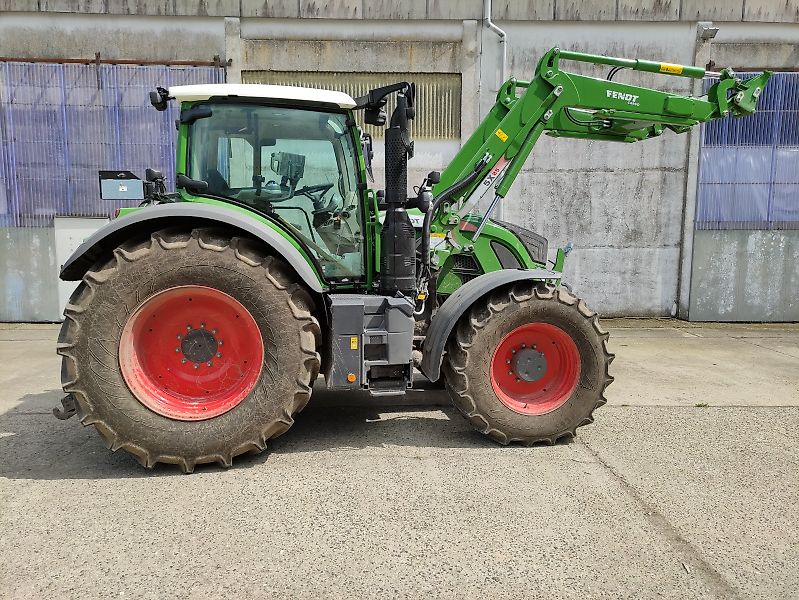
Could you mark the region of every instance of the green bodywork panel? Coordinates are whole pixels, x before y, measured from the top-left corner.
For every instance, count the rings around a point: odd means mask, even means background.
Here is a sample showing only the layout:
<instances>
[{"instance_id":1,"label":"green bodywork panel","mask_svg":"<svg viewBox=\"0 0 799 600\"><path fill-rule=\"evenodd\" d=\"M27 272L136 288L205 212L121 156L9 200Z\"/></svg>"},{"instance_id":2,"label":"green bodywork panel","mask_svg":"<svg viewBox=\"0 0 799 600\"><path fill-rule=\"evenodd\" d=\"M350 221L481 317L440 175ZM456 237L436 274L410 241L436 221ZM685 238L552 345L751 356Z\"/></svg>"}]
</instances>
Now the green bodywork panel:
<instances>
[{"instance_id":1,"label":"green bodywork panel","mask_svg":"<svg viewBox=\"0 0 799 600\"><path fill-rule=\"evenodd\" d=\"M505 228L489 220L485 226L479 238L470 244L471 248L466 254L472 255L480 270L484 273L492 272L503 268L493 246L493 242L498 242L508 249L519 264L521 268L544 268L545 264L537 262L531 257L529 252L517 236ZM440 266L437 284L437 293L441 295L448 295L457 290L464 281L453 269L455 262L454 255L461 252L453 252L454 248L448 244L443 244L435 250L435 263ZM479 224L479 216L470 214L464 221L475 227Z\"/></svg>"},{"instance_id":2,"label":"green bodywork panel","mask_svg":"<svg viewBox=\"0 0 799 600\"><path fill-rule=\"evenodd\" d=\"M473 181L442 205L433 218L431 230L432 265L437 271L437 292L445 296L453 292L465 281L455 270L455 261L465 259L483 273L503 269L494 247L501 244L522 268L541 268L547 265L536 261L517 235L475 211L479 198L490 191L498 203L505 197L541 135L625 142L630 143L658 136L667 130L680 134L699 123L729 115L744 116L754 112L757 100L770 76L769 71L744 82L727 69L718 74L719 80L703 97L692 97L571 73L560 69L561 60L571 60L673 76L701 78L708 74L702 68L649 61L617 58L563 51L553 47L538 63L533 79L527 81L510 79L501 86L495 104L441 175L441 181L433 187L434 197L473 172L480 173ZM367 169L360 133L351 111L339 111L347 114L347 125L355 143L363 223L364 279L335 289L369 292L376 288L380 261L380 224L375 191L366 188ZM323 286L332 289L317 267L303 243L279 223L243 206L180 190L180 200L213 204L244 213L285 237L310 263ZM182 123L179 127L175 172L187 174L189 125ZM566 252L559 248L552 270L562 273ZM424 216L417 211L408 211L418 220ZM198 103L184 103L182 108L187 109ZM124 215L136 209L122 209Z\"/></svg>"}]
</instances>

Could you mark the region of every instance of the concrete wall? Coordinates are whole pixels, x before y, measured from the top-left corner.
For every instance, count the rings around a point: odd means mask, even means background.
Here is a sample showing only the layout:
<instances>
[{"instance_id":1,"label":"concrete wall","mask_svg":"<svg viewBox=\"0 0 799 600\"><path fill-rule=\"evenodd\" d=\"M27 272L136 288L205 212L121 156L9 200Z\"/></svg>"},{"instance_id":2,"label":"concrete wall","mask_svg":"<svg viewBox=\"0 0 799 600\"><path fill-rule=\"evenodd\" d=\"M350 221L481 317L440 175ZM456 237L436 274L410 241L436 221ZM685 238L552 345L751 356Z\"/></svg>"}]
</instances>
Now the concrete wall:
<instances>
[{"instance_id":1,"label":"concrete wall","mask_svg":"<svg viewBox=\"0 0 799 600\"><path fill-rule=\"evenodd\" d=\"M693 321L799 321L799 231L691 231L692 238L686 240L686 257L691 257L692 263L687 267L690 274L690 306L684 314ZM715 40L710 46L710 56L716 65L729 65L741 70L767 67L774 69L795 69L799 63L799 27L795 24L759 24L723 23Z\"/></svg>"},{"instance_id":2,"label":"concrete wall","mask_svg":"<svg viewBox=\"0 0 799 600\"><path fill-rule=\"evenodd\" d=\"M676 298L685 180L687 136L667 135L638 144L617 144L578 140L543 138L536 147L521 175L505 202L504 217L547 235L552 246L561 246L572 240L575 249L567 261L566 277L578 294L607 315L671 315ZM693 64L695 24L682 22L629 24L618 22L592 23L589 36L583 23L499 23L509 34L509 72L524 78L530 74L539 57L553 46L616 56L666 57L673 62ZM690 80L627 72L617 80L683 93L690 92ZM575 64L563 67L602 77L607 70ZM484 68L485 79L492 79L494 73ZM494 99L483 98L488 106Z\"/></svg>"},{"instance_id":3,"label":"concrete wall","mask_svg":"<svg viewBox=\"0 0 799 600\"><path fill-rule=\"evenodd\" d=\"M231 61L227 79L237 82L242 70L254 69L461 73L462 83L462 136L467 137L494 99L499 82L498 70L501 48L497 37L481 25L483 0L203 0L197 3L184 0L0 0L0 21L0 55L25 58L42 57L92 58L97 51L104 57L160 61L181 60L211 60L216 54ZM698 137L670 135L633 145L542 139L502 208L504 217L548 235L553 248L572 240L576 248L567 262L567 279L590 304L607 315L688 315L692 307L693 214L698 156ZM742 52L763 66L797 65L798 3L793 0L734 0L721 3L704 0L616 0L612 1L494 0L494 20L508 32L508 75L528 77L541 54L554 45L590 52L704 65L710 59L739 66ZM431 169L442 169L457 150L457 142L420 142L408 181L415 184ZM697 92L688 80L622 73L618 79L684 93ZM719 46L696 41L697 20L720 20ZM44 308L55 303L46 286L35 289ZM55 267L43 261L31 269L55 277ZM28 308L20 318L35 319L46 313ZM0 251L6 257L11 247L0 238ZM7 308L0 319L13 314Z\"/></svg>"},{"instance_id":4,"label":"concrete wall","mask_svg":"<svg viewBox=\"0 0 799 600\"><path fill-rule=\"evenodd\" d=\"M0 13L0 56L20 58L94 58L96 51L105 59L176 60L212 60L214 55L224 55L224 20L220 18L195 17L191 18L178 18L163 16L133 15L122 17L96 14L42 13Z\"/></svg>"},{"instance_id":5,"label":"concrete wall","mask_svg":"<svg viewBox=\"0 0 799 600\"><path fill-rule=\"evenodd\" d=\"M799 231L697 231L694 240L694 273L690 304L690 320L703 321L799 321Z\"/></svg>"},{"instance_id":6,"label":"concrete wall","mask_svg":"<svg viewBox=\"0 0 799 600\"><path fill-rule=\"evenodd\" d=\"M124 15L191 16L220 16L280 18L384 19L440 19L461 20L482 18L483 0L0 0L0 11L43 12L61 12ZM631 21L687 21L708 20L762 22L796 22L799 18L799 3L793 0L511 0L494 0L494 20Z\"/></svg>"},{"instance_id":7,"label":"concrete wall","mask_svg":"<svg viewBox=\"0 0 799 600\"><path fill-rule=\"evenodd\" d=\"M27 229L17 228L0 228L0 255L3 264L0 270L0 321L54 321L60 318L58 307L57 272L54 229L50 228Z\"/></svg>"}]
</instances>

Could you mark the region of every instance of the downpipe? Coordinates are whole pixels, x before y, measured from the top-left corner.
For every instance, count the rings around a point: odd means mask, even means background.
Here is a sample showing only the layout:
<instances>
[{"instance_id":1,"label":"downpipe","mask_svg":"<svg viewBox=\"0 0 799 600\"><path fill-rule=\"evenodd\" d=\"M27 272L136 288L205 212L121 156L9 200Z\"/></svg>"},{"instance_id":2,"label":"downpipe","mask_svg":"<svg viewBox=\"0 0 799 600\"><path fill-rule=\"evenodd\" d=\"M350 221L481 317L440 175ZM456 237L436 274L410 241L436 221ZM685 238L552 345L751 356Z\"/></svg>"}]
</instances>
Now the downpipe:
<instances>
[{"instance_id":1,"label":"downpipe","mask_svg":"<svg viewBox=\"0 0 799 600\"><path fill-rule=\"evenodd\" d=\"M502 58L501 58L499 83L498 90L503 85L506 80L507 58L507 36L506 32L497 26L492 20L492 0L484 0L484 22L487 28L499 37L502 50ZM504 212L502 204L497 207L497 218L504 218Z\"/></svg>"},{"instance_id":2,"label":"downpipe","mask_svg":"<svg viewBox=\"0 0 799 600\"><path fill-rule=\"evenodd\" d=\"M502 48L502 60L500 66L500 86L505 82L506 78L507 54L507 35L505 31L500 28L493 22L491 17L492 13L492 0L484 0L484 21L486 26L499 37Z\"/></svg>"}]
</instances>

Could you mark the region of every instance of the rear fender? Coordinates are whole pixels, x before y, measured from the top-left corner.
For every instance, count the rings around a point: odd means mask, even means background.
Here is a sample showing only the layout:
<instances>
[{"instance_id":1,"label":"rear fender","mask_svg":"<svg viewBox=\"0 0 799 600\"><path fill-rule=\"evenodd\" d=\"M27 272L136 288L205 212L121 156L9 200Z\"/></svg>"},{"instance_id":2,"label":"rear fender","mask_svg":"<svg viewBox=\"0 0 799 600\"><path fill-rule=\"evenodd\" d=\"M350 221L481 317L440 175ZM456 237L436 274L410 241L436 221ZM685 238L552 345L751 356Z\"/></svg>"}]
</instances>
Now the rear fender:
<instances>
[{"instance_id":1,"label":"rear fender","mask_svg":"<svg viewBox=\"0 0 799 600\"><path fill-rule=\"evenodd\" d=\"M422 360L420 369L425 376L433 382L439 379L442 359L447 341L458 320L479 300L497 289L521 281L545 281L554 283L562 277L562 273L545 269L505 269L484 274L466 283L448 297L435 314L428 329L422 348Z\"/></svg>"},{"instance_id":2,"label":"rear fender","mask_svg":"<svg viewBox=\"0 0 799 600\"><path fill-rule=\"evenodd\" d=\"M256 215L212 205L190 202L181 202L144 208L112 221L98 230L82 243L61 268L60 279L67 281L78 281L99 260L107 256L118 246L128 239L143 236L163 228L178 226L187 228L221 226L240 232L245 236L260 240L272 249L274 253L289 264L311 291L321 294L325 288L311 261L276 228Z\"/></svg>"}]
</instances>

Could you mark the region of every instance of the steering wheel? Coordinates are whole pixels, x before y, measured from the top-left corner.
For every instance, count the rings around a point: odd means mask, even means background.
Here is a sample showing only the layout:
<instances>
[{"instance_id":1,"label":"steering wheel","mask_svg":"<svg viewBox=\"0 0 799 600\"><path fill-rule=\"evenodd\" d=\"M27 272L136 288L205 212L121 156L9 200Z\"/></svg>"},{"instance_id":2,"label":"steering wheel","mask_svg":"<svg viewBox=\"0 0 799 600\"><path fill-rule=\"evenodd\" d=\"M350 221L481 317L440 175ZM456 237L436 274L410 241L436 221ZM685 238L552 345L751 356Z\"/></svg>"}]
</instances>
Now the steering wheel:
<instances>
[{"instance_id":1,"label":"steering wheel","mask_svg":"<svg viewBox=\"0 0 799 600\"><path fill-rule=\"evenodd\" d=\"M321 184L309 186L306 186L298 190L295 190L295 194L313 194L321 192L320 198L332 188L334 184L332 183L327 183L325 184Z\"/></svg>"},{"instance_id":2,"label":"steering wheel","mask_svg":"<svg viewBox=\"0 0 799 600\"><path fill-rule=\"evenodd\" d=\"M310 186L306 186L298 190L295 190L295 195L303 195L307 197L313 202L314 208L313 213L316 214L322 212L331 212L336 208L331 206L331 202L324 203L324 196L334 187L334 183L326 183Z\"/></svg>"}]
</instances>

